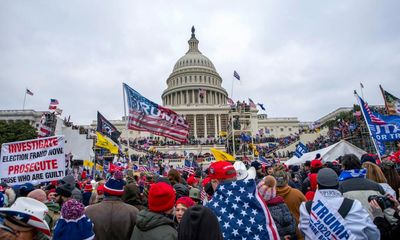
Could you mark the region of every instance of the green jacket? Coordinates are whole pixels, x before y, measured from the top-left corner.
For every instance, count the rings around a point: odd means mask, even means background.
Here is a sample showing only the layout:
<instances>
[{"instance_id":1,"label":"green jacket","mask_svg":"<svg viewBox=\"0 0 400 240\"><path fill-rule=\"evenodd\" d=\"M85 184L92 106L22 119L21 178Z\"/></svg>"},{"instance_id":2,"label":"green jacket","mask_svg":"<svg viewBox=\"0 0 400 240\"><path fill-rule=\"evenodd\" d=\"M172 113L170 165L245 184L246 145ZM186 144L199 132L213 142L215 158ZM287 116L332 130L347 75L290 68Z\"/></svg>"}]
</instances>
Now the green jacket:
<instances>
[{"instance_id":1,"label":"green jacket","mask_svg":"<svg viewBox=\"0 0 400 240\"><path fill-rule=\"evenodd\" d=\"M142 210L137 216L137 220L130 240L138 240L142 239L151 240L177 240L178 236L177 232L174 227L174 221L165 216L161 214L152 212L146 209Z\"/></svg>"}]
</instances>

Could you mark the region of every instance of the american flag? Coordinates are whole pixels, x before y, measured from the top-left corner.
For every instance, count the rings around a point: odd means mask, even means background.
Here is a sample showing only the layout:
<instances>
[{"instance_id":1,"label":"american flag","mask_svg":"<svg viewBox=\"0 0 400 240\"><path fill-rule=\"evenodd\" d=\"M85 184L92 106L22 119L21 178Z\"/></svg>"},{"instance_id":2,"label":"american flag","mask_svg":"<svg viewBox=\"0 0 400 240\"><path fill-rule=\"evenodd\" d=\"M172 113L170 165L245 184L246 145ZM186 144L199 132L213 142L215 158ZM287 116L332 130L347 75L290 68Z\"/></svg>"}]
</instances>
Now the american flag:
<instances>
[{"instance_id":1,"label":"american flag","mask_svg":"<svg viewBox=\"0 0 400 240\"><path fill-rule=\"evenodd\" d=\"M149 168L146 166L140 165L138 169L139 172L150 172Z\"/></svg>"},{"instance_id":2,"label":"american flag","mask_svg":"<svg viewBox=\"0 0 400 240\"><path fill-rule=\"evenodd\" d=\"M265 203L260 196L256 188L256 184L254 179L246 179L220 184L218 187L212 198L205 206L210 208L216 215L220 224L224 239L236 240L247 239L257 240L264 239L279 239L279 235L276 228L274 221Z\"/></svg>"},{"instance_id":3,"label":"american flag","mask_svg":"<svg viewBox=\"0 0 400 240\"><path fill-rule=\"evenodd\" d=\"M195 174L194 168L191 161L187 159L186 160L185 158L184 163L183 171L185 171L189 173L189 175L194 174Z\"/></svg>"},{"instance_id":4,"label":"american flag","mask_svg":"<svg viewBox=\"0 0 400 240\"><path fill-rule=\"evenodd\" d=\"M59 103L57 99L50 99L50 104L53 105L58 105Z\"/></svg>"},{"instance_id":5,"label":"american flag","mask_svg":"<svg viewBox=\"0 0 400 240\"><path fill-rule=\"evenodd\" d=\"M360 100L360 101L363 105L364 114L367 114L369 119L370 119L373 124L382 125L388 124L385 121L376 116L375 115L370 109L367 103L365 102L359 96Z\"/></svg>"},{"instance_id":6,"label":"american flag","mask_svg":"<svg viewBox=\"0 0 400 240\"><path fill-rule=\"evenodd\" d=\"M235 70L233 76L238 80L240 81L240 76Z\"/></svg>"},{"instance_id":7,"label":"american flag","mask_svg":"<svg viewBox=\"0 0 400 240\"><path fill-rule=\"evenodd\" d=\"M43 233L49 237L51 236L51 235L48 225L44 223L44 221L33 215L28 214L20 211L14 211L10 209L10 210L7 211L7 215L13 216L13 217L26 224L32 226L36 228Z\"/></svg>"},{"instance_id":8,"label":"american flag","mask_svg":"<svg viewBox=\"0 0 400 240\"><path fill-rule=\"evenodd\" d=\"M127 97L128 105L129 109L128 128L129 129L140 131L144 131L163 136L182 143L187 142L187 138L189 134L189 127L187 122L184 118L173 111L157 104L144 97L126 84L123 84Z\"/></svg>"},{"instance_id":9,"label":"american flag","mask_svg":"<svg viewBox=\"0 0 400 240\"><path fill-rule=\"evenodd\" d=\"M250 108L256 109L257 108L255 104L252 100L252 99L249 98L249 102Z\"/></svg>"},{"instance_id":10,"label":"american flag","mask_svg":"<svg viewBox=\"0 0 400 240\"><path fill-rule=\"evenodd\" d=\"M230 98L227 98L227 102L230 106L234 106L235 105L234 101Z\"/></svg>"}]
</instances>

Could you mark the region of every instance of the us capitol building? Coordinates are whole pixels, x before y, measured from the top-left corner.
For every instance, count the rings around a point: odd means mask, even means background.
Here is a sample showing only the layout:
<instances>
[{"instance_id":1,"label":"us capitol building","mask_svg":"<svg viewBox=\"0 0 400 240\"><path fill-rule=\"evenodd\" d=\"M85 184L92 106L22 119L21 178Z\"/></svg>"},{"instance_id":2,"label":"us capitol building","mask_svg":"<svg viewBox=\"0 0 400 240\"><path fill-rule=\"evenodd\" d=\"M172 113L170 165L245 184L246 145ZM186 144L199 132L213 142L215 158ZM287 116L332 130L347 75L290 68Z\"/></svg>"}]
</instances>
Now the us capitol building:
<instances>
[{"instance_id":1,"label":"us capitol building","mask_svg":"<svg viewBox=\"0 0 400 240\"><path fill-rule=\"evenodd\" d=\"M188 42L188 50L185 55L178 59L166 81L167 87L162 94L161 98L164 106L173 110L186 118L190 127L189 137L200 139L205 139L209 137L218 137L221 132L226 132L228 124L228 115L231 107L227 104L228 95L227 91L222 87L222 79L211 60L203 54L199 49L199 40L196 38L194 26L191 30L191 36ZM261 128L265 136L283 137L292 134L298 133L301 125L296 117L286 118L268 118L266 114L257 114L258 110L253 110L251 127L253 135L256 135ZM125 138L144 137L153 135L145 132L139 133L135 131L126 129L124 121L111 121L122 133L121 137Z\"/></svg>"}]
</instances>

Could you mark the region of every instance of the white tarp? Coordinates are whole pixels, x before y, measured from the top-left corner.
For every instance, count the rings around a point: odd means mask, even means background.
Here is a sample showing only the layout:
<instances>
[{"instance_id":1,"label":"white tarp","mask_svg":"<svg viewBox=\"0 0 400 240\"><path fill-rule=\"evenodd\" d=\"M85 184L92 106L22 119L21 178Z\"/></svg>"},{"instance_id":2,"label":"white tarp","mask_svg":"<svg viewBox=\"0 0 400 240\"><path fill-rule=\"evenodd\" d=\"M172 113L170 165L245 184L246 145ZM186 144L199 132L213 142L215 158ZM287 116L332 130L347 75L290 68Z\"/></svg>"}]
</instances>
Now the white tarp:
<instances>
[{"instance_id":1,"label":"white tarp","mask_svg":"<svg viewBox=\"0 0 400 240\"><path fill-rule=\"evenodd\" d=\"M298 158L294 156L284 163L288 166L291 165L299 165L311 160L315 159L316 154L318 153L320 154L322 158L322 162L331 162L335 160L340 156L347 154L354 154L358 157L361 158L362 155L366 153L365 151L344 140L341 140L341 141L325 148L319 150L306 153L300 158Z\"/></svg>"}]
</instances>

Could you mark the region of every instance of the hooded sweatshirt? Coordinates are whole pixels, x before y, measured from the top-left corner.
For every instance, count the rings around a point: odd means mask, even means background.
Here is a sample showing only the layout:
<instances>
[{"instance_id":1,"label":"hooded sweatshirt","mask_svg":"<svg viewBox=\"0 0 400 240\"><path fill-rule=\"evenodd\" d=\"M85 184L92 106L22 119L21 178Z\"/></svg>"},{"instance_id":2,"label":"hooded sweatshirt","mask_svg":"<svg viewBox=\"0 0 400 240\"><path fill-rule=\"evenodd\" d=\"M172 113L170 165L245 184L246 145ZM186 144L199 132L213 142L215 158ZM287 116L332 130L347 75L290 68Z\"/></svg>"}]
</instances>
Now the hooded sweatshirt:
<instances>
[{"instance_id":1,"label":"hooded sweatshirt","mask_svg":"<svg viewBox=\"0 0 400 240\"><path fill-rule=\"evenodd\" d=\"M178 235L174 225L174 221L163 214L159 213L152 212L146 209L142 210L137 216L137 220L133 232L131 236L131 240L141 239L164 240L178 240Z\"/></svg>"}]
</instances>

